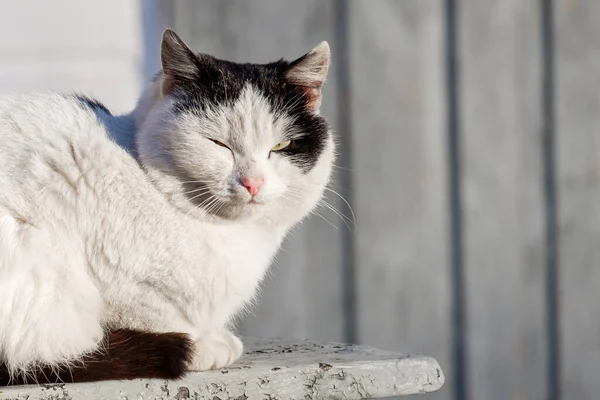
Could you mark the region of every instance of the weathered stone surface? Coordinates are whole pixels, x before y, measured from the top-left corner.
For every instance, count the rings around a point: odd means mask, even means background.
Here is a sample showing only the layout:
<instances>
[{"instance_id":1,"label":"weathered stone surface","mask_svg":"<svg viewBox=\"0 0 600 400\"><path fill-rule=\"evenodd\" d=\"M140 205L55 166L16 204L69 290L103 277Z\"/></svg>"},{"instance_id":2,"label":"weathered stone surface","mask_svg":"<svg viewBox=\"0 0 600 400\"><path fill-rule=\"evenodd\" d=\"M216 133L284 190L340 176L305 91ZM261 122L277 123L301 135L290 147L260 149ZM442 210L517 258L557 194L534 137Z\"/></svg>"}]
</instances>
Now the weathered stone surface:
<instances>
[{"instance_id":1,"label":"weathered stone surface","mask_svg":"<svg viewBox=\"0 0 600 400\"><path fill-rule=\"evenodd\" d=\"M438 390L444 382L444 376L438 363L430 357L414 356L378 350L362 346L304 341L279 341L246 340L246 352L238 363L226 369L192 374L178 381L147 380L113 381L92 383L64 384L0 388L0 399L39 400L98 399L157 399L174 400L197 399L221 400L286 399L356 399L386 397L432 392Z\"/></svg>"}]
</instances>

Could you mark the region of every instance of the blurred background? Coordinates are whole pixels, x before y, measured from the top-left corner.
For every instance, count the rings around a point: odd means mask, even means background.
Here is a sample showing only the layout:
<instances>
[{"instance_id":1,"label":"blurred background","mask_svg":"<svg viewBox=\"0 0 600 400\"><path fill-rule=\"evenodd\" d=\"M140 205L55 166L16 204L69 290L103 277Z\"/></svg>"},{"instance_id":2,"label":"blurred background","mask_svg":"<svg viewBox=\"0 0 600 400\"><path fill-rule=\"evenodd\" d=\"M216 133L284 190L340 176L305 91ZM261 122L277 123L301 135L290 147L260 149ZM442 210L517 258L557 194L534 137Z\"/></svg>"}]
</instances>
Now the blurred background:
<instances>
[{"instance_id":1,"label":"blurred background","mask_svg":"<svg viewBox=\"0 0 600 400\"><path fill-rule=\"evenodd\" d=\"M0 93L54 90L82 92L97 97L116 113L130 110L147 79L159 70L159 41L163 27L171 26L196 50L236 61L264 62L300 56L324 39L332 46L332 68L324 94L323 112L334 126L341 145L332 189L349 202L355 215L334 191L326 199L337 212L324 207L289 236L252 314L240 320L239 331L246 336L275 337L280 336L360 343L385 349L428 354L441 362L448 380L440 392L420 398L468 400L584 400L600 399L600 167L600 1L594 0L238 0L185 1L153 0L56 0L52 2L0 0Z\"/></svg>"}]
</instances>

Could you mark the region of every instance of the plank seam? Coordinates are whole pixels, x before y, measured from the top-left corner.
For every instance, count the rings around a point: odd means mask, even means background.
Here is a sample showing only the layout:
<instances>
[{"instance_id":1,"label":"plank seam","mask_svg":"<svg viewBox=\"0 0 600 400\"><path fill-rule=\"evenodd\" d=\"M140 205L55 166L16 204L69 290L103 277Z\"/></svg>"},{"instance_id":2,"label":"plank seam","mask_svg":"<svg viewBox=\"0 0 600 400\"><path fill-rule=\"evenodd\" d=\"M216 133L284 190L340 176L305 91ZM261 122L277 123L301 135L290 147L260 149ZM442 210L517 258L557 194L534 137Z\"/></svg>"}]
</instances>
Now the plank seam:
<instances>
[{"instance_id":1,"label":"plank seam","mask_svg":"<svg viewBox=\"0 0 600 400\"><path fill-rule=\"evenodd\" d=\"M463 227L461 166L460 141L460 131L459 74L457 29L459 23L458 18L458 0L445 0L444 16L445 20L445 41L447 121L447 145L449 168L448 184L449 196L450 234L450 257L452 305L452 357L454 388L453 398L457 400L468 400L467 375L467 331L464 271Z\"/></svg>"},{"instance_id":2,"label":"plank seam","mask_svg":"<svg viewBox=\"0 0 600 400\"><path fill-rule=\"evenodd\" d=\"M339 176L340 184L344 191L346 201L351 205L353 204L352 155L352 124L351 120L352 100L351 81L349 67L350 63L349 44L348 38L349 34L349 3L345 0L336 0L333 4L334 26L334 36L336 43L333 51L336 60L333 64L337 75L337 99L339 131L342 132L340 143L340 164L344 167L339 169ZM357 324L358 319L356 294L357 290L356 278L355 247L354 232L349 229L341 229L342 251L342 303L344 319L344 327L343 338L346 343L359 343Z\"/></svg>"},{"instance_id":3,"label":"plank seam","mask_svg":"<svg viewBox=\"0 0 600 400\"><path fill-rule=\"evenodd\" d=\"M542 137L543 169L544 204L546 259L546 284L545 291L548 359L547 366L547 387L549 400L560 400L561 396L560 347L559 316L559 282L558 227L557 223L558 215L558 204L556 182L556 167L555 144L556 140L555 117L554 60L553 9L553 0L540 0L541 13L542 59Z\"/></svg>"}]
</instances>

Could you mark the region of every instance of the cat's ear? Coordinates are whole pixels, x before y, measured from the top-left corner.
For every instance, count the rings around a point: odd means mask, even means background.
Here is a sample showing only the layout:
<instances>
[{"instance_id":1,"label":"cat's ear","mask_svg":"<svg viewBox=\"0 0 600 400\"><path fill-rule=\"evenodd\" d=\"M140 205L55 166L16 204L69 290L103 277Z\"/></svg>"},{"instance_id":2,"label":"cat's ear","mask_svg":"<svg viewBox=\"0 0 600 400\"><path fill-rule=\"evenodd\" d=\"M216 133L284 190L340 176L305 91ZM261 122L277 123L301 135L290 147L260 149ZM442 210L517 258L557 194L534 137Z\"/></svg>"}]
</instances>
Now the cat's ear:
<instances>
[{"instance_id":1,"label":"cat's ear","mask_svg":"<svg viewBox=\"0 0 600 400\"><path fill-rule=\"evenodd\" d=\"M322 99L321 90L326 79L329 67L330 59L330 49L327 42L323 41L309 52L291 63L287 68L284 75L287 82L295 86L302 91L307 100L307 106L310 111L318 112Z\"/></svg>"},{"instance_id":2,"label":"cat's ear","mask_svg":"<svg viewBox=\"0 0 600 400\"><path fill-rule=\"evenodd\" d=\"M196 79L199 74L199 69L196 56L193 52L174 31L170 29L166 29L163 33L161 47L161 60L163 77L162 88L163 94L170 94L177 86Z\"/></svg>"}]
</instances>

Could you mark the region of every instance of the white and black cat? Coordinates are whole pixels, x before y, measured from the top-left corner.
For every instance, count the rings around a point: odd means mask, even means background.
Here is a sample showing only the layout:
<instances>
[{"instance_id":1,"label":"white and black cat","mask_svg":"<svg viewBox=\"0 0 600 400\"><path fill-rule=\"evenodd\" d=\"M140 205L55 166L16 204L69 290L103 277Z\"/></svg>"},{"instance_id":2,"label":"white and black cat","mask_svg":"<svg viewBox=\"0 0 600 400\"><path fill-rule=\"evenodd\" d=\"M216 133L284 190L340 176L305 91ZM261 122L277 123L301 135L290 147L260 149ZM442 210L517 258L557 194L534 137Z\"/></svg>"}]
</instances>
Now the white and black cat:
<instances>
[{"instance_id":1,"label":"white and black cat","mask_svg":"<svg viewBox=\"0 0 600 400\"><path fill-rule=\"evenodd\" d=\"M115 117L100 103L82 96L51 94L3 97L0 103L0 385L26 382L81 381L141 378L178 378L187 371L209 370L229 365L242 355L242 343L227 327L232 319L252 298L285 234L317 205L329 180L334 156L334 142L326 120L319 113L321 90L327 74L330 55L326 41L294 62L280 61L267 64L239 64L192 52L172 30L166 30L162 42L162 71L142 95L133 113Z\"/></svg>"}]
</instances>

